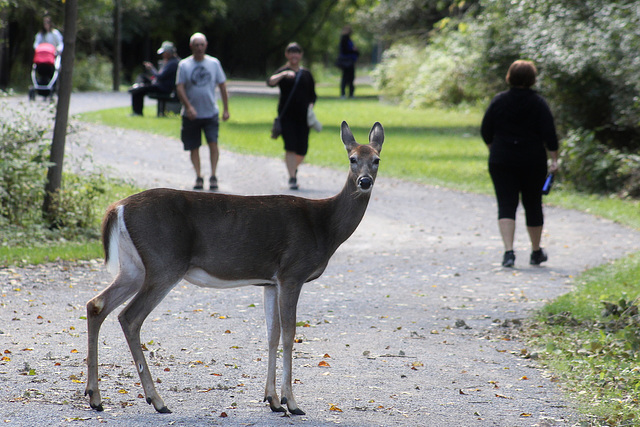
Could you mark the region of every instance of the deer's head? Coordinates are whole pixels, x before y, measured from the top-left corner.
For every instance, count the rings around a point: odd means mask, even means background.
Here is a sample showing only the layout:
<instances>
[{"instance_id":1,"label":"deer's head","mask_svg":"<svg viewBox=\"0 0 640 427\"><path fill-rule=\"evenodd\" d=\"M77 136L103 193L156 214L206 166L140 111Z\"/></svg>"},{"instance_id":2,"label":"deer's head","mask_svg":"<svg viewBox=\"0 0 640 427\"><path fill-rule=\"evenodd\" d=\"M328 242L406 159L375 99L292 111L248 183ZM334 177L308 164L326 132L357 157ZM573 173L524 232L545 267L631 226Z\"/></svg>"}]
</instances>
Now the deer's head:
<instances>
[{"instance_id":1,"label":"deer's head","mask_svg":"<svg viewBox=\"0 0 640 427\"><path fill-rule=\"evenodd\" d=\"M343 121L341 127L341 138L349 155L350 165L350 171L354 178L358 191L362 193L369 193L373 186L377 174L380 157L379 157L384 139L384 131L382 126L378 121L374 124L370 132L368 145L361 145L357 143L347 123Z\"/></svg>"}]
</instances>

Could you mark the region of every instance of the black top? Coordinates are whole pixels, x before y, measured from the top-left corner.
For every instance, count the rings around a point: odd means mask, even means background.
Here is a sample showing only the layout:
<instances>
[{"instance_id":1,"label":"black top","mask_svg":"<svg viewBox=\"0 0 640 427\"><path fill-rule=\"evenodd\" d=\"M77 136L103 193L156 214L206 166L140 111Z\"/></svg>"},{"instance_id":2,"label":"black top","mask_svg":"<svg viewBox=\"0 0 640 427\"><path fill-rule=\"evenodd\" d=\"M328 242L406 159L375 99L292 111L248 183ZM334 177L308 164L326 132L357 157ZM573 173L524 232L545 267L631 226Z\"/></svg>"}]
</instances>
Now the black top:
<instances>
[{"instance_id":1,"label":"black top","mask_svg":"<svg viewBox=\"0 0 640 427\"><path fill-rule=\"evenodd\" d=\"M309 104L316 102L317 97L315 91L315 82L310 71L301 67L298 73L302 73L299 81L292 98L283 116L283 117L300 121L307 121L307 112ZM280 96L278 106L278 114L280 115L285 104L293 88L295 80L294 78L283 78L278 83L280 90ZM286 70L291 70L291 68L285 66L275 71L274 75Z\"/></svg>"},{"instance_id":2,"label":"black top","mask_svg":"<svg viewBox=\"0 0 640 427\"><path fill-rule=\"evenodd\" d=\"M180 59L176 57L172 57L163 65L159 72L155 75L156 79L153 83L158 87L164 92L170 93L175 89L176 83L176 76L179 60Z\"/></svg>"},{"instance_id":3,"label":"black top","mask_svg":"<svg viewBox=\"0 0 640 427\"><path fill-rule=\"evenodd\" d=\"M538 160L546 162L546 153L545 148L550 151L558 151L558 141L553 118L549 107L543 97L532 89L518 88L512 88L507 91L499 93L493 98L483 118L481 129L482 138L486 144L491 144L491 149L489 161L497 163L522 161L526 162Z\"/></svg>"}]
</instances>

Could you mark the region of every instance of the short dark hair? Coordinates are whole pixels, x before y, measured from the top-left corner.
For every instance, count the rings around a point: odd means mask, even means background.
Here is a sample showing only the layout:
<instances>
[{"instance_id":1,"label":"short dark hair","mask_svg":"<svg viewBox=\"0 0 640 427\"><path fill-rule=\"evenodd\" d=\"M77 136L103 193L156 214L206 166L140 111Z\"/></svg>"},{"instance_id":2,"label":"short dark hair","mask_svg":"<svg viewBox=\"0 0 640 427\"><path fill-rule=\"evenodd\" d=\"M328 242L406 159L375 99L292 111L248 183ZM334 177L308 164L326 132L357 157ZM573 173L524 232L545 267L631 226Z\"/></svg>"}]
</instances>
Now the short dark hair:
<instances>
[{"instance_id":1,"label":"short dark hair","mask_svg":"<svg viewBox=\"0 0 640 427\"><path fill-rule=\"evenodd\" d=\"M537 69L532 61L522 60L516 60L511 65L508 70L506 77L506 81L510 86L521 87L525 87L529 88L535 84L537 75Z\"/></svg>"},{"instance_id":2,"label":"short dark hair","mask_svg":"<svg viewBox=\"0 0 640 427\"><path fill-rule=\"evenodd\" d=\"M302 53L303 51L301 47L298 43L294 42L288 44L285 50L285 53L292 52L298 52Z\"/></svg>"}]
</instances>

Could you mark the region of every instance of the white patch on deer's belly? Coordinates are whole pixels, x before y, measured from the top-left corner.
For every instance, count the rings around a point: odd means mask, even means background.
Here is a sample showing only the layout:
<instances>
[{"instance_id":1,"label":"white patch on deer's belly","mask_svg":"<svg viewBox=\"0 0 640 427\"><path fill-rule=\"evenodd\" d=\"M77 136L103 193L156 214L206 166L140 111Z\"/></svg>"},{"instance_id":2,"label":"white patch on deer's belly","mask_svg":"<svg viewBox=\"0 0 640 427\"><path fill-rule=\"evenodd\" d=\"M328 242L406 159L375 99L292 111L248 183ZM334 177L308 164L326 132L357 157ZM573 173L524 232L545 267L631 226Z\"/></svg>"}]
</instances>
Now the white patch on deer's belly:
<instances>
[{"instance_id":1,"label":"white patch on deer's belly","mask_svg":"<svg viewBox=\"0 0 640 427\"><path fill-rule=\"evenodd\" d=\"M268 284L275 284L275 280L256 279L226 280L218 278L208 273L205 270L195 267L188 269L184 279L193 284L201 287L205 287L222 289L246 286Z\"/></svg>"}]
</instances>

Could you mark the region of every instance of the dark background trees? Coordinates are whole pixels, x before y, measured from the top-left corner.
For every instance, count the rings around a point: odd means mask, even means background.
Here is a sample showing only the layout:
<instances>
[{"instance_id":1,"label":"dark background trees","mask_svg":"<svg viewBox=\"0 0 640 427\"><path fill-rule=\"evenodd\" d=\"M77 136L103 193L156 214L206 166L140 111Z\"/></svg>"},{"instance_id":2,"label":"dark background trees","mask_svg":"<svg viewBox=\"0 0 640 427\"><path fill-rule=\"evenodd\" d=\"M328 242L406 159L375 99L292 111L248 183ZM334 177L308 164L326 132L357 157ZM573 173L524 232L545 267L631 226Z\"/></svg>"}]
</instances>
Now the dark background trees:
<instances>
[{"instance_id":1,"label":"dark background trees","mask_svg":"<svg viewBox=\"0 0 640 427\"><path fill-rule=\"evenodd\" d=\"M157 61L156 51L164 39L176 43L179 56L190 55L188 44L189 36L196 31L204 32L209 39L209 53L219 58L230 76L245 78L264 78L268 71L282 63L284 47L291 41L298 41L305 49L307 62L332 61L336 51L341 28L344 23L352 20L355 10L369 7L370 0L129 0L120 2L121 76L124 83L131 82L142 69L142 61ZM51 14L57 27L64 32L62 1L56 0L0 0L1 77L0 88L15 87L20 88L29 82L28 74L33 53L32 45L35 34L40 28L42 15L45 11ZM80 66L84 60L92 61L89 67L95 68L111 62L115 48L114 25L114 12L115 0L84 0L79 6L77 46ZM369 55L371 38L361 32L358 37L365 62Z\"/></svg>"}]
</instances>

